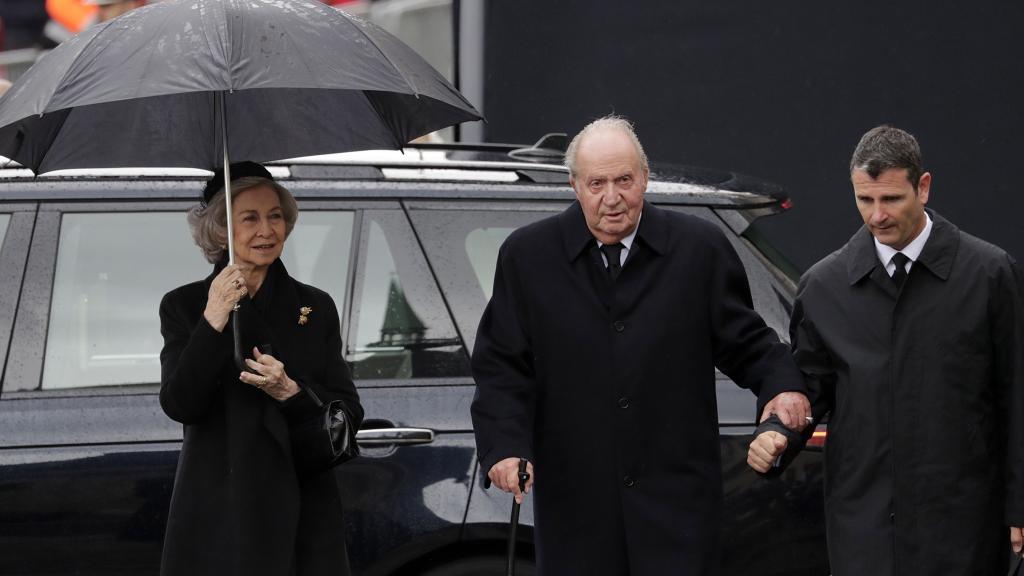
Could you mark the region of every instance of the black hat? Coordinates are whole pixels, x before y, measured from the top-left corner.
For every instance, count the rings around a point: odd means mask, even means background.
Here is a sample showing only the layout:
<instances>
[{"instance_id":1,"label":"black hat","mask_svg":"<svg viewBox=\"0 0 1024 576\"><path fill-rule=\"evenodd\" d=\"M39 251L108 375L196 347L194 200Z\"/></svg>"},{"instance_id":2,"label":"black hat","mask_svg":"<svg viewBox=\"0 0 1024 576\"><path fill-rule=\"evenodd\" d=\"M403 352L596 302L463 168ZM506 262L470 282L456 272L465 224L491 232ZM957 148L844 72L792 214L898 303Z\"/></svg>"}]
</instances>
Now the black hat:
<instances>
[{"instance_id":1,"label":"black hat","mask_svg":"<svg viewBox=\"0 0 1024 576\"><path fill-rule=\"evenodd\" d=\"M244 161L230 164L230 170L231 182L246 177L261 177L273 180L271 173L263 166L255 162L247 161ZM224 177L223 168L215 170L213 177L207 183L203 191L203 198L205 203L209 203L214 194L223 188Z\"/></svg>"}]
</instances>

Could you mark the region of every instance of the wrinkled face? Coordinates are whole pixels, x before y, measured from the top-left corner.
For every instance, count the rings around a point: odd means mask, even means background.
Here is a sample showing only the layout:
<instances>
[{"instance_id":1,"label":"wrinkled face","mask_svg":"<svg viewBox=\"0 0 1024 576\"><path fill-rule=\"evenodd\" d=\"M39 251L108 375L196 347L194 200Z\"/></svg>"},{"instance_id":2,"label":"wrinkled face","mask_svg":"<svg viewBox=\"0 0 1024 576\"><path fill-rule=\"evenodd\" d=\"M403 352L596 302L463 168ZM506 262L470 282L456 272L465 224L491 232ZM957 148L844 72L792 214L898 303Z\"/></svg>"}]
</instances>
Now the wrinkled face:
<instances>
[{"instance_id":1,"label":"wrinkled face","mask_svg":"<svg viewBox=\"0 0 1024 576\"><path fill-rule=\"evenodd\" d=\"M607 244L617 243L632 232L638 224L648 180L648 172L642 165L635 146L627 135L619 130L606 129L588 135L579 143L576 160L576 178L570 177L570 181L583 210L590 232L601 242Z\"/></svg>"},{"instance_id":2,"label":"wrinkled face","mask_svg":"<svg viewBox=\"0 0 1024 576\"><path fill-rule=\"evenodd\" d=\"M930 173L923 173L916 187L907 179L907 169L888 169L879 174L877 179L872 179L868 173L862 170L855 170L850 174L855 193L856 203L865 224L878 241L897 250L902 250L923 230L926 223L924 208L928 200L931 177Z\"/></svg>"},{"instance_id":3,"label":"wrinkled face","mask_svg":"<svg viewBox=\"0 0 1024 576\"><path fill-rule=\"evenodd\" d=\"M286 226L285 219L278 195L270 186L262 185L242 191L233 199L233 238L236 263L244 268L249 267L261 268L269 266L281 255L286 235Z\"/></svg>"}]
</instances>

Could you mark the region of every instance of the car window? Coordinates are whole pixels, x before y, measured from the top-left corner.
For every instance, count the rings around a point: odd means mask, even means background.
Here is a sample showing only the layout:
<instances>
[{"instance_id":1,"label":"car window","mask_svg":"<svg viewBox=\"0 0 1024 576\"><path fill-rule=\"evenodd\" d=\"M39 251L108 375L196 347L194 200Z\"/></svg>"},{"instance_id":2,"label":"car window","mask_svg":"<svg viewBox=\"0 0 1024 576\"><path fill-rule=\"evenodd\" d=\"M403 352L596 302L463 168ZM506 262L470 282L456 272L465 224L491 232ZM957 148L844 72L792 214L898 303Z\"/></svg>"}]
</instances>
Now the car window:
<instances>
[{"instance_id":1,"label":"car window","mask_svg":"<svg viewBox=\"0 0 1024 576\"><path fill-rule=\"evenodd\" d=\"M491 298L498 251L505 240L516 228L510 227L497 226L472 229L466 236L463 248L486 301Z\"/></svg>"},{"instance_id":2,"label":"car window","mask_svg":"<svg viewBox=\"0 0 1024 576\"><path fill-rule=\"evenodd\" d=\"M194 244L182 213L153 212L145 213L75 213L62 216L43 368L42 388L50 389L160 382L159 353L163 343L159 330L158 306L162 295L175 287L207 276L211 270ZM322 287L341 303L344 299L353 217L351 212L310 212L301 214L300 222L287 242L283 259L291 274L301 281Z\"/></svg>"},{"instance_id":3,"label":"car window","mask_svg":"<svg viewBox=\"0 0 1024 576\"><path fill-rule=\"evenodd\" d=\"M462 342L451 321L447 308L403 212L399 210L370 210L365 212L352 317L352 335L349 339L347 357L356 379L428 378L469 376L468 356Z\"/></svg>"},{"instance_id":4,"label":"car window","mask_svg":"<svg viewBox=\"0 0 1024 576\"><path fill-rule=\"evenodd\" d=\"M346 211L318 211L306 210L300 212L297 224L285 244L282 259L291 277L325 291L332 297L341 316L346 297L353 240L354 212Z\"/></svg>"},{"instance_id":5,"label":"car window","mask_svg":"<svg viewBox=\"0 0 1024 576\"><path fill-rule=\"evenodd\" d=\"M726 229L726 234L736 250L746 270L748 280L755 309L762 317L767 325L774 330L783 342L789 342L788 326L791 309L790 303L780 288L779 279L779 274L775 273L768 267L773 265L765 258L757 253L753 244L747 242Z\"/></svg>"},{"instance_id":6,"label":"car window","mask_svg":"<svg viewBox=\"0 0 1024 576\"><path fill-rule=\"evenodd\" d=\"M447 297L460 330L470 348L475 340L477 324L492 293L498 250L503 242L513 230L551 215L562 209L565 205L559 205L549 210L438 210L422 209L410 211L410 215L421 237L430 262Z\"/></svg>"}]
</instances>

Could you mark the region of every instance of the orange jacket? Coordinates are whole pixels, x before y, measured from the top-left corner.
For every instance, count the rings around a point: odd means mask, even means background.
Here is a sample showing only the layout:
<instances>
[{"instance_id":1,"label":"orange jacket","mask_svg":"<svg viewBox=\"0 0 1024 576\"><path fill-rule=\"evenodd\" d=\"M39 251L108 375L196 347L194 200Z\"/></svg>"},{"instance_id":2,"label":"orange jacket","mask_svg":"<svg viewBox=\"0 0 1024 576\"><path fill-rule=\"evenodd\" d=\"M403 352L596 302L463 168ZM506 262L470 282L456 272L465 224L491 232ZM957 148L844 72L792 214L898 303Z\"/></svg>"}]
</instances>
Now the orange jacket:
<instances>
[{"instance_id":1,"label":"orange jacket","mask_svg":"<svg viewBox=\"0 0 1024 576\"><path fill-rule=\"evenodd\" d=\"M66 28L75 35L96 20L97 6L92 4L87 4L82 0L46 0L46 9L50 18Z\"/></svg>"}]
</instances>

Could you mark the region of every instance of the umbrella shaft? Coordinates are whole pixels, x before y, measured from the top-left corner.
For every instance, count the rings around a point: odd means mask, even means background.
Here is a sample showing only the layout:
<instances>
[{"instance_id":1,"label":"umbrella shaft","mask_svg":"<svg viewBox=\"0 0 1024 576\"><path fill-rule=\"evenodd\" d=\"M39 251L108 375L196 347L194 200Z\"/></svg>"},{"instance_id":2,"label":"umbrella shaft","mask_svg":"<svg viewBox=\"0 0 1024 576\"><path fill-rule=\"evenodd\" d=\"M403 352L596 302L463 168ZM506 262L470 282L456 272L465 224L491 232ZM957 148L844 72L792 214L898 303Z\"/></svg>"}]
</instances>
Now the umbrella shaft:
<instances>
[{"instance_id":1,"label":"umbrella shaft","mask_svg":"<svg viewBox=\"0 0 1024 576\"><path fill-rule=\"evenodd\" d=\"M227 247L229 264L234 265L233 234L233 221L232 197L230 185L231 180L230 173L230 162L228 152L228 141L226 117L226 112L225 93L216 91L215 96L220 117L220 123L222 139L224 183L224 188L226 209Z\"/></svg>"}]
</instances>

